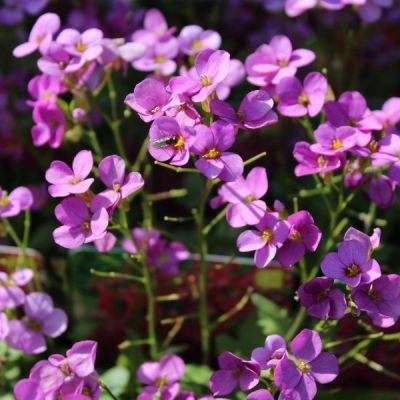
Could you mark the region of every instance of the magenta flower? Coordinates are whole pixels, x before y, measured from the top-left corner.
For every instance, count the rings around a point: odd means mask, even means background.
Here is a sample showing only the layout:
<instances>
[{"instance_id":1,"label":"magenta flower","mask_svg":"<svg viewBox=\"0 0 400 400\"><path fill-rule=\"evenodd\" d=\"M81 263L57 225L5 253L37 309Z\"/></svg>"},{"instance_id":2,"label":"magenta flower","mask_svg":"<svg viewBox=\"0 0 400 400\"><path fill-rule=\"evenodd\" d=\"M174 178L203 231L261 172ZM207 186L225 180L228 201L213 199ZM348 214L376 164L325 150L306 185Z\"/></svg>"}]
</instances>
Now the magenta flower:
<instances>
[{"instance_id":1,"label":"magenta flower","mask_svg":"<svg viewBox=\"0 0 400 400\"><path fill-rule=\"evenodd\" d=\"M365 0L357 9L359 15L362 20L368 23L372 23L377 21L381 18L382 14L382 8L387 8L393 6L393 0Z\"/></svg>"},{"instance_id":2,"label":"magenta flower","mask_svg":"<svg viewBox=\"0 0 400 400\"><path fill-rule=\"evenodd\" d=\"M111 208L112 210L117 207L120 201L128 197L133 193L137 191L145 184L141 174L137 172L132 172L125 174L126 165L124 160L120 157L116 155L106 156L98 165L100 180L109 188L95 196L92 207L96 210L101 207Z\"/></svg>"},{"instance_id":3,"label":"magenta flower","mask_svg":"<svg viewBox=\"0 0 400 400\"><path fill-rule=\"evenodd\" d=\"M187 95L182 94L178 95L174 95L171 99L170 103L165 111L165 114L170 117L174 117L175 119L181 126L192 127L197 124L201 123L201 117L190 98Z\"/></svg>"},{"instance_id":4,"label":"magenta flower","mask_svg":"<svg viewBox=\"0 0 400 400\"><path fill-rule=\"evenodd\" d=\"M101 65L109 65L118 66L121 61L126 63L128 62L130 63L140 58L144 55L146 51L146 47L144 44L137 42L125 42L125 40L120 38L116 39L111 39L103 38L101 44L102 42L102 52L98 61Z\"/></svg>"},{"instance_id":5,"label":"magenta flower","mask_svg":"<svg viewBox=\"0 0 400 400\"><path fill-rule=\"evenodd\" d=\"M311 149L312 145L306 142L301 141L296 143L293 152L293 157L297 160L299 164L295 167L295 176L301 176L317 174L323 174L338 169L342 166L342 158L336 155L322 155L315 152Z\"/></svg>"},{"instance_id":6,"label":"magenta flower","mask_svg":"<svg viewBox=\"0 0 400 400\"><path fill-rule=\"evenodd\" d=\"M381 270L379 265L375 259L369 259L369 248L357 240L346 240L339 245L338 252L329 252L324 258L321 263L321 269L325 276L335 279L337 279L350 286L355 287L362 283L369 283L378 278L381 274Z\"/></svg>"},{"instance_id":7,"label":"magenta flower","mask_svg":"<svg viewBox=\"0 0 400 400\"><path fill-rule=\"evenodd\" d=\"M382 110L374 111L374 115L375 115L382 125L384 131L388 134L392 134L394 133L399 134L400 132L395 126L400 122L400 97L392 97L386 101L383 105Z\"/></svg>"},{"instance_id":8,"label":"magenta flower","mask_svg":"<svg viewBox=\"0 0 400 400\"><path fill-rule=\"evenodd\" d=\"M390 274L381 276L369 284L363 284L353 289L351 296L354 302L361 311L365 311L371 319L374 325L384 328L389 327L394 325L400 316L400 276L396 274Z\"/></svg>"},{"instance_id":9,"label":"magenta flower","mask_svg":"<svg viewBox=\"0 0 400 400\"><path fill-rule=\"evenodd\" d=\"M333 287L334 280L326 277L317 277L307 282L300 286L298 291L300 303L306 308L309 315L321 319L327 319L328 317L335 320L339 320L344 316L347 306L345 296L341 290Z\"/></svg>"},{"instance_id":10,"label":"magenta flower","mask_svg":"<svg viewBox=\"0 0 400 400\"><path fill-rule=\"evenodd\" d=\"M57 219L63 225L53 230L53 237L55 242L61 246L69 249L73 249L78 247L85 243L89 243L105 235L109 220L109 216L105 208L100 208L92 213L87 207L84 201L78 198L71 197L63 200L55 209L55 215Z\"/></svg>"},{"instance_id":11,"label":"magenta flower","mask_svg":"<svg viewBox=\"0 0 400 400\"><path fill-rule=\"evenodd\" d=\"M0 340L5 340L9 333L10 332L9 323L7 316L4 312L0 312Z\"/></svg>"},{"instance_id":12,"label":"magenta flower","mask_svg":"<svg viewBox=\"0 0 400 400\"><path fill-rule=\"evenodd\" d=\"M65 91L65 87L59 77L42 74L34 77L29 81L28 86L28 90L31 96L37 101L46 101L54 103L56 102L58 94L59 94ZM28 101L28 104L34 106L36 102Z\"/></svg>"},{"instance_id":13,"label":"magenta flower","mask_svg":"<svg viewBox=\"0 0 400 400\"><path fill-rule=\"evenodd\" d=\"M339 97L338 101L330 101L325 104L325 110L327 119L334 127L346 126L350 126L358 129L362 133L366 134L373 130L382 130L382 125L375 115L368 109L366 101L361 93L353 91L354 92L345 92ZM369 140L364 139L368 143Z\"/></svg>"},{"instance_id":14,"label":"magenta flower","mask_svg":"<svg viewBox=\"0 0 400 400\"><path fill-rule=\"evenodd\" d=\"M235 181L223 184L218 191L218 194L221 199L221 204L228 202L229 206L227 210L226 217L229 224L233 227L242 227L248 225L254 225L258 223L264 215L267 208L266 203L260 199L265 195L268 189L268 180L265 168L259 167L254 167L249 173L246 178L242 177Z\"/></svg>"},{"instance_id":15,"label":"magenta flower","mask_svg":"<svg viewBox=\"0 0 400 400\"><path fill-rule=\"evenodd\" d=\"M221 43L221 37L216 31L208 30L204 30L200 26L196 25L188 25L183 28L180 33L178 37L182 53L189 55L193 55L205 49L210 49L215 50L219 48Z\"/></svg>"},{"instance_id":16,"label":"magenta flower","mask_svg":"<svg viewBox=\"0 0 400 400\"><path fill-rule=\"evenodd\" d=\"M33 118L36 124L32 127L31 133L34 145L37 146L42 146L47 144L52 148L56 148L60 147L64 134L65 118L63 112L56 104L41 101L36 103L33 113Z\"/></svg>"},{"instance_id":17,"label":"magenta flower","mask_svg":"<svg viewBox=\"0 0 400 400\"><path fill-rule=\"evenodd\" d=\"M157 79L147 78L135 86L133 93L128 94L125 99L125 104L137 112L143 121L148 122L158 118L163 115L169 103L171 95L167 92L163 83Z\"/></svg>"},{"instance_id":18,"label":"magenta flower","mask_svg":"<svg viewBox=\"0 0 400 400\"><path fill-rule=\"evenodd\" d=\"M271 368L275 368L278 363L285 357L287 356L286 343L282 337L278 335L269 335L265 341L264 347L260 347L256 348L252 351L251 357L252 361L257 362L260 366L261 370L266 370Z\"/></svg>"},{"instance_id":19,"label":"magenta flower","mask_svg":"<svg viewBox=\"0 0 400 400\"><path fill-rule=\"evenodd\" d=\"M374 250L379 247L380 243L381 233L381 228L374 228L372 236L369 236L363 232L358 230L354 227L350 227L344 234L344 241L351 240L355 240L360 242L369 249L369 255Z\"/></svg>"},{"instance_id":20,"label":"magenta flower","mask_svg":"<svg viewBox=\"0 0 400 400\"><path fill-rule=\"evenodd\" d=\"M391 179L385 175L380 175L382 176L373 177L370 182L368 186L368 194L370 198L378 207L383 208L387 208L393 205L396 199L395 194L396 186L396 182Z\"/></svg>"},{"instance_id":21,"label":"magenta flower","mask_svg":"<svg viewBox=\"0 0 400 400\"><path fill-rule=\"evenodd\" d=\"M223 100L229 97L230 93L231 93L231 89L238 85L245 77L246 73L245 68L243 64L240 60L236 59L230 59L229 66L229 70L227 76L218 84L216 88L216 92L218 99Z\"/></svg>"},{"instance_id":22,"label":"magenta flower","mask_svg":"<svg viewBox=\"0 0 400 400\"><path fill-rule=\"evenodd\" d=\"M32 207L34 199L32 193L28 188L22 186L13 190L9 194L0 187L0 217L5 218L13 217L28 209Z\"/></svg>"},{"instance_id":23,"label":"magenta flower","mask_svg":"<svg viewBox=\"0 0 400 400\"><path fill-rule=\"evenodd\" d=\"M185 367L183 360L178 356L171 354L166 354L161 358L159 362L152 362L152 361L143 363L137 370L137 377L140 382L146 386L142 395L141 400L151 400L157 395L166 400L171 400L176 396L179 386L177 383L184 375Z\"/></svg>"},{"instance_id":24,"label":"magenta flower","mask_svg":"<svg viewBox=\"0 0 400 400\"><path fill-rule=\"evenodd\" d=\"M289 216L287 220L291 226L289 236L278 251L277 257L279 262L282 267L290 267L292 266L303 258L306 250L313 252L315 252L321 239L321 233L318 227L314 223L314 221L310 213L306 211L299 211Z\"/></svg>"},{"instance_id":25,"label":"magenta flower","mask_svg":"<svg viewBox=\"0 0 400 400\"><path fill-rule=\"evenodd\" d=\"M339 365L336 358L332 353L322 352L322 342L319 334L315 331L304 329L291 341L291 350L295 357L295 362L285 357L276 367L274 373L274 380L276 385L283 391L285 395L292 394L294 399L311 400L315 397L317 391L316 382L323 384L329 383L337 377L339 369ZM282 397L286 399L292 397Z\"/></svg>"},{"instance_id":26,"label":"magenta flower","mask_svg":"<svg viewBox=\"0 0 400 400\"><path fill-rule=\"evenodd\" d=\"M294 76L298 68L309 64L314 61L315 55L312 51L305 49L301 49L293 50L291 41L288 37L281 35L273 37L269 44L264 44L257 48L256 52L249 55L246 60L245 64L249 82L257 86L266 86L270 84L278 84L282 78Z\"/></svg>"},{"instance_id":27,"label":"magenta flower","mask_svg":"<svg viewBox=\"0 0 400 400\"><path fill-rule=\"evenodd\" d=\"M79 58L79 63L82 67L87 62L95 61L101 54L103 50L102 44L103 34L101 30L94 28L89 29L81 33L74 29L68 28L60 32L57 37L56 42L62 45L65 50L72 56Z\"/></svg>"},{"instance_id":28,"label":"magenta flower","mask_svg":"<svg viewBox=\"0 0 400 400\"><path fill-rule=\"evenodd\" d=\"M328 124L321 124L314 133L317 143L311 145L310 149L316 153L330 156L345 152L359 144L359 135L356 129L345 126L336 128Z\"/></svg>"},{"instance_id":29,"label":"magenta flower","mask_svg":"<svg viewBox=\"0 0 400 400\"><path fill-rule=\"evenodd\" d=\"M255 251L254 260L256 267L261 268L267 267L276 254L278 248L282 246L284 242L288 237L290 230L290 224L286 221L280 220L278 213L270 212L266 212L264 216L256 226L257 230L248 230L241 233L237 240L237 246L240 252Z\"/></svg>"},{"instance_id":30,"label":"magenta flower","mask_svg":"<svg viewBox=\"0 0 400 400\"><path fill-rule=\"evenodd\" d=\"M223 120L242 129L254 129L273 124L277 122L277 115L272 109L273 105L273 101L267 92L260 90L256 90L248 93L242 101L237 112L235 112L234 108L227 103L216 99L211 102L211 112Z\"/></svg>"},{"instance_id":31,"label":"magenta flower","mask_svg":"<svg viewBox=\"0 0 400 400\"><path fill-rule=\"evenodd\" d=\"M246 400L274 400L274 398L273 396L268 390L264 389L259 389L249 394L246 398Z\"/></svg>"},{"instance_id":32,"label":"magenta flower","mask_svg":"<svg viewBox=\"0 0 400 400\"><path fill-rule=\"evenodd\" d=\"M343 0L286 0L285 7L285 11L287 15L291 17L295 17L307 11L316 7L320 7L329 10L338 10L344 7L345 4Z\"/></svg>"},{"instance_id":33,"label":"magenta flower","mask_svg":"<svg viewBox=\"0 0 400 400\"><path fill-rule=\"evenodd\" d=\"M172 78L169 83L169 90L175 94L193 94L192 99L195 102L201 102L207 99L215 90L218 84L222 82L227 76L229 71L230 57L228 52L221 50L216 50L206 49L199 53L196 58L192 76L189 75L176 77Z\"/></svg>"},{"instance_id":34,"label":"magenta flower","mask_svg":"<svg viewBox=\"0 0 400 400\"><path fill-rule=\"evenodd\" d=\"M30 33L28 42L18 45L13 51L13 55L16 57L23 57L28 55L32 53L37 50L39 50L41 54L46 54L52 41L53 34L59 30L61 24L60 19L58 15L53 13L45 13L39 17L33 27Z\"/></svg>"},{"instance_id":35,"label":"magenta flower","mask_svg":"<svg viewBox=\"0 0 400 400\"><path fill-rule=\"evenodd\" d=\"M87 192L94 181L93 177L86 179L93 167L93 157L91 151L87 150L81 150L74 158L72 164L72 169L64 162L57 160L52 162L46 172L45 176L50 185L48 189L49 193L52 197L64 197L73 194L81 194Z\"/></svg>"},{"instance_id":36,"label":"magenta flower","mask_svg":"<svg viewBox=\"0 0 400 400\"><path fill-rule=\"evenodd\" d=\"M140 71L154 71L159 74L166 76L173 74L175 72L177 65L173 59L178 55L179 49L179 41L174 37L169 38L169 39L157 42L153 46L148 49L146 54L132 63L133 67Z\"/></svg>"},{"instance_id":37,"label":"magenta flower","mask_svg":"<svg viewBox=\"0 0 400 400\"><path fill-rule=\"evenodd\" d=\"M13 273L9 275L5 272L0 271L0 311L7 309L12 309L24 304L25 300L25 293L22 287L28 284L32 280L33 276L32 270L28 268L24 268Z\"/></svg>"},{"instance_id":38,"label":"magenta flower","mask_svg":"<svg viewBox=\"0 0 400 400\"><path fill-rule=\"evenodd\" d=\"M96 377L97 376L94 366L96 356L97 342L86 340L74 344L67 352L67 357L59 354L52 355L46 360L37 362L31 370L29 378L19 381L14 389L16 400L32 400L28 393L39 393L43 395L36 400L55 398L59 396L64 399L79 400L84 400L88 398L81 395L90 393L94 400L98 399L100 395L100 389L96 381L88 378L90 376Z\"/></svg>"},{"instance_id":39,"label":"magenta flower","mask_svg":"<svg viewBox=\"0 0 400 400\"><path fill-rule=\"evenodd\" d=\"M152 123L149 133L150 140L149 143L149 151L153 158L160 161L166 161L171 160L170 164L178 166L186 165L190 157L189 149L195 139L195 133L193 129L189 127L181 127L175 119L171 117L160 117Z\"/></svg>"},{"instance_id":40,"label":"magenta flower","mask_svg":"<svg viewBox=\"0 0 400 400\"><path fill-rule=\"evenodd\" d=\"M44 335L54 338L60 336L67 328L67 317L64 311L58 308L54 308L53 302L50 296L44 293L32 292L25 297L24 309L26 316L21 320L13 320L9 321L10 332L7 338L7 342L10 347L20 350L27 354L37 354L43 352L47 348Z\"/></svg>"},{"instance_id":41,"label":"magenta flower","mask_svg":"<svg viewBox=\"0 0 400 400\"><path fill-rule=\"evenodd\" d=\"M235 138L235 133L232 125L217 121L212 123L210 127L202 124L195 126L196 139L191 148L192 152L201 157L195 162L195 166L209 179L219 178L224 181L233 181L239 178L243 172L243 160L238 154L225 151L233 145Z\"/></svg>"},{"instance_id":42,"label":"magenta flower","mask_svg":"<svg viewBox=\"0 0 400 400\"><path fill-rule=\"evenodd\" d=\"M238 385L242 391L250 390L258 384L260 376L260 367L257 362L245 360L229 352L223 352L218 358L220 370L214 372L209 381L209 386L214 396L221 396L230 394Z\"/></svg>"},{"instance_id":43,"label":"magenta flower","mask_svg":"<svg viewBox=\"0 0 400 400\"><path fill-rule=\"evenodd\" d=\"M328 83L325 77L316 71L307 75L304 80L304 85L295 77L288 77L281 80L276 88L276 94L279 99L278 106L278 111L283 115L290 117L299 117L307 115L314 117L319 114L323 107L328 88Z\"/></svg>"}]
</instances>

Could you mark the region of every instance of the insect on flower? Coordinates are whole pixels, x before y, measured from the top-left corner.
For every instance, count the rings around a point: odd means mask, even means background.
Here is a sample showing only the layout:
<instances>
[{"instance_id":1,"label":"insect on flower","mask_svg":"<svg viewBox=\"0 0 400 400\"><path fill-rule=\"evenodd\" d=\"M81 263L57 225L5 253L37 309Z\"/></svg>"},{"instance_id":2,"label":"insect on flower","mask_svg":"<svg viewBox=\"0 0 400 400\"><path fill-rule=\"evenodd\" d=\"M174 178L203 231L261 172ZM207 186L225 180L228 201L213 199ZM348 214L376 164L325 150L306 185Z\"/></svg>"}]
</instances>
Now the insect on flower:
<instances>
[{"instance_id":1,"label":"insect on flower","mask_svg":"<svg viewBox=\"0 0 400 400\"><path fill-rule=\"evenodd\" d=\"M152 144L155 148L160 149L167 147L171 145L175 145L178 144L179 138L178 136L174 136L170 137L166 137L158 139L153 140L152 143Z\"/></svg>"}]
</instances>

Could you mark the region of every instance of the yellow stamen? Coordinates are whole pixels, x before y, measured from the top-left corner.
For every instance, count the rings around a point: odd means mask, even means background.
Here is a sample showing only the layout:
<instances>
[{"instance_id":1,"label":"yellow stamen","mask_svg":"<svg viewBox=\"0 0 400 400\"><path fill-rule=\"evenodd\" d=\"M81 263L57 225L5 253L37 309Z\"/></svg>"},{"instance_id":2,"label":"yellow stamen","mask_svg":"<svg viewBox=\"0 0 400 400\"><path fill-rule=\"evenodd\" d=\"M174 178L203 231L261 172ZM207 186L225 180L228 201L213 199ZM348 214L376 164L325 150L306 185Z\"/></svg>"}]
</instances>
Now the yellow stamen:
<instances>
[{"instance_id":1,"label":"yellow stamen","mask_svg":"<svg viewBox=\"0 0 400 400\"><path fill-rule=\"evenodd\" d=\"M161 64L165 63L165 62L167 59L167 57L163 55L158 55L155 57L155 61L157 64Z\"/></svg>"},{"instance_id":2,"label":"yellow stamen","mask_svg":"<svg viewBox=\"0 0 400 400\"><path fill-rule=\"evenodd\" d=\"M201 41L197 40L194 40L192 43L192 48L198 50L202 49L203 45Z\"/></svg>"},{"instance_id":3,"label":"yellow stamen","mask_svg":"<svg viewBox=\"0 0 400 400\"><path fill-rule=\"evenodd\" d=\"M204 155L203 154L203 158L208 159L216 159L220 157L220 152L218 148L214 147L209 149L208 149Z\"/></svg>"},{"instance_id":4,"label":"yellow stamen","mask_svg":"<svg viewBox=\"0 0 400 400\"><path fill-rule=\"evenodd\" d=\"M307 95L303 93L304 94L301 94L298 98L298 103L304 106L307 106L309 104L309 100Z\"/></svg>"},{"instance_id":5,"label":"yellow stamen","mask_svg":"<svg viewBox=\"0 0 400 400\"><path fill-rule=\"evenodd\" d=\"M87 45L81 42L78 42L75 47L78 52L83 53L87 50Z\"/></svg>"},{"instance_id":6,"label":"yellow stamen","mask_svg":"<svg viewBox=\"0 0 400 400\"><path fill-rule=\"evenodd\" d=\"M333 140L332 141L332 149L334 150L338 150L343 147L343 144L341 140L339 139L335 139Z\"/></svg>"},{"instance_id":7,"label":"yellow stamen","mask_svg":"<svg viewBox=\"0 0 400 400\"><path fill-rule=\"evenodd\" d=\"M311 369L309 365L305 360L299 359L296 362L296 367L303 373L309 373Z\"/></svg>"},{"instance_id":8,"label":"yellow stamen","mask_svg":"<svg viewBox=\"0 0 400 400\"><path fill-rule=\"evenodd\" d=\"M263 240L267 243L270 243L273 239L273 233L270 229L266 229L264 230L263 230L261 235Z\"/></svg>"},{"instance_id":9,"label":"yellow stamen","mask_svg":"<svg viewBox=\"0 0 400 400\"><path fill-rule=\"evenodd\" d=\"M200 82L203 87L206 87L211 85L212 83L212 79L205 75L202 75L200 78Z\"/></svg>"},{"instance_id":10,"label":"yellow stamen","mask_svg":"<svg viewBox=\"0 0 400 400\"><path fill-rule=\"evenodd\" d=\"M346 268L345 274L347 277L352 278L358 275L361 271L360 267L356 264L353 263L353 264Z\"/></svg>"},{"instance_id":11,"label":"yellow stamen","mask_svg":"<svg viewBox=\"0 0 400 400\"><path fill-rule=\"evenodd\" d=\"M174 143L174 148L179 151L183 149L185 146L185 140L183 136L181 135L179 135L175 144Z\"/></svg>"}]
</instances>

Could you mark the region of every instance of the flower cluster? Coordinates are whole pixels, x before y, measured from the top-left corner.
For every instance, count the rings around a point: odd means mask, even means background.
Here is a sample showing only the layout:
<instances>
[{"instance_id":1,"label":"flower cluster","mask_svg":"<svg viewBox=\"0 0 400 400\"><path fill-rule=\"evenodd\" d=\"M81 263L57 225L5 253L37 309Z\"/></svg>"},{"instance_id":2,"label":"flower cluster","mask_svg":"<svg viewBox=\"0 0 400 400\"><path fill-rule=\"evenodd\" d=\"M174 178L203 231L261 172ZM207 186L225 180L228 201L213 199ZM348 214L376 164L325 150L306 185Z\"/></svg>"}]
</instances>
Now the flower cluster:
<instances>
[{"instance_id":1,"label":"flower cluster","mask_svg":"<svg viewBox=\"0 0 400 400\"><path fill-rule=\"evenodd\" d=\"M376 229L371 237L351 227L344 235L344 240L339 246L337 252L328 253L321 262L321 270L325 276L315 278L299 287L299 298L301 303L307 310L309 314L320 319L330 318L337 320L343 317L349 305L355 315L364 310L371 319L374 325L380 327L389 327L394 325L400 316L400 276L396 274L382 274L380 266L375 259L371 258L372 251L379 246L380 238L380 230ZM348 300L346 303L346 296L340 288L333 287L334 280L346 285L348 293Z\"/></svg>"},{"instance_id":2,"label":"flower cluster","mask_svg":"<svg viewBox=\"0 0 400 400\"><path fill-rule=\"evenodd\" d=\"M324 384L334 381L338 374L338 361L334 355L322 351L322 342L318 332L304 328L292 341L290 347L292 354L289 353L284 339L278 335L267 336L264 347L253 349L250 361L245 360L229 352L222 353L218 360L220 369L211 376L209 384L214 396L223 396L232 393L238 386L242 392L256 388L261 381L261 377L267 379L280 391L279 400L290 399L312 400L316 395L317 391L316 382ZM274 398L268 390L260 388L247 396L247 400L270 400Z\"/></svg>"},{"instance_id":3,"label":"flower cluster","mask_svg":"<svg viewBox=\"0 0 400 400\"><path fill-rule=\"evenodd\" d=\"M23 379L18 382L14 388L14 392L16 400L44 400L56 398L61 398L67 400L82 400L90 398L94 400L98 400L102 391L98 382L98 375L95 369L95 364L97 348L97 343L90 340L86 340L75 343L66 353L66 357L60 354L53 354L46 360L39 361L32 367L28 379Z\"/></svg>"},{"instance_id":4,"label":"flower cluster","mask_svg":"<svg viewBox=\"0 0 400 400\"><path fill-rule=\"evenodd\" d=\"M388 8L393 6L393 0L271 0L264 0L263 2L266 10L275 12L283 9L288 16L295 17L300 15L307 11L318 7L330 11L337 11L342 9L349 5L356 9L361 19L365 22L370 23L375 22L380 19L383 9Z\"/></svg>"},{"instance_id":5,"label":"flower cluster","mask_svg":"<svg viewBox=\"0 0 400 400\"><path fill-rule=\"evenodd\" d=\"M46 343L45 336L56 338L65 332L67 328L67 317L64 311L58 308L54 307L52 299L48 294L40 292L32 292L26 294L25 288L32 279L34 274L30 268L24 268L10 274L4 272L0 272L0 340L5 340L10 347L21 351L27 354L37 354L46 351L47 347Z\"/></svg>"},{"instance_id":6,"label":"flower cluster","mask_svg":"<svg viewBox=\"0 0 400 400\"><path fill-rule=\"evenodd\" d=\"M62 161L53 161L46 173L46 180L50 183L49 192L52 197L64 197L72 195L61 201L55 210L56 219L63 225L54 230L53 235L55 242L63 247L71 249L76 248L85 243L94 242L99 250L106 251L114 246L116 239L114 235L107 231L108 224L116 208L120 205L122 201L141 188L144 184L141 174L136 172L125 173L125 162L121 157L114 155L105 157L98 165L99 178L107 188L96 195L89 189L95 180L88 177L93 168L93 157L90 150L82 150L75 157L72 164L72 168Z\"/></svg>"}]
</instances>

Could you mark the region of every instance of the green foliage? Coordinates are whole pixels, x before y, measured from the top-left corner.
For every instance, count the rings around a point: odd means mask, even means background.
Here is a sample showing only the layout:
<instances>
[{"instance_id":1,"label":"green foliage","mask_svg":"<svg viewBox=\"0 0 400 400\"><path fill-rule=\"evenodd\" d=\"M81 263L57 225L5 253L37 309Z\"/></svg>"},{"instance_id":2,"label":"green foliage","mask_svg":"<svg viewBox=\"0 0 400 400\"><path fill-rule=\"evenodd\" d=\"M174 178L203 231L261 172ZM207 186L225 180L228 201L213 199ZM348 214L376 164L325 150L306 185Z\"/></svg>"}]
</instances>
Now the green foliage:
<instances>
[{"instance_id":1,"label":"green foliage","mask_svg":"<svg viewBox=\"0 0 400 400\"><path fill-rule=\"evenodd\" d=\"M130 378L130 374L128 369L119 365L108 370L103 374L101 375L101 379L115 396L119 396L123 394L128 383ZM111 397L106 393L101 396L101 400L111 400Z\"/></svg>"}]
</instances>

